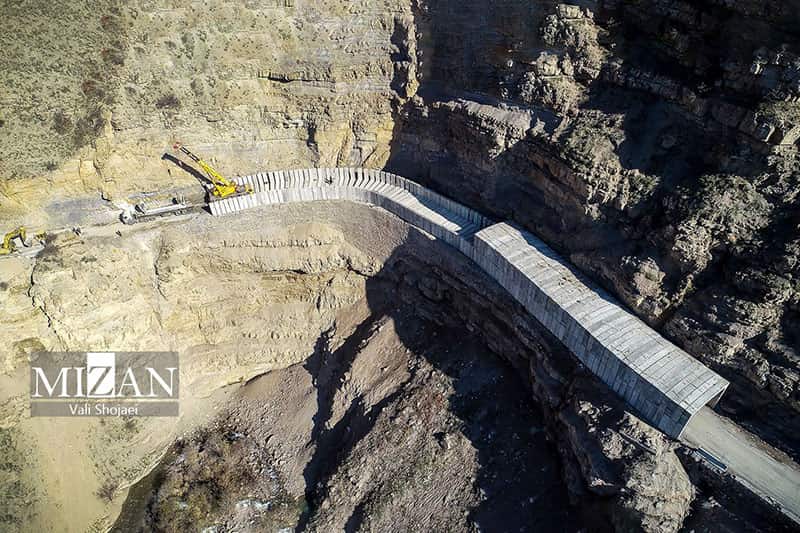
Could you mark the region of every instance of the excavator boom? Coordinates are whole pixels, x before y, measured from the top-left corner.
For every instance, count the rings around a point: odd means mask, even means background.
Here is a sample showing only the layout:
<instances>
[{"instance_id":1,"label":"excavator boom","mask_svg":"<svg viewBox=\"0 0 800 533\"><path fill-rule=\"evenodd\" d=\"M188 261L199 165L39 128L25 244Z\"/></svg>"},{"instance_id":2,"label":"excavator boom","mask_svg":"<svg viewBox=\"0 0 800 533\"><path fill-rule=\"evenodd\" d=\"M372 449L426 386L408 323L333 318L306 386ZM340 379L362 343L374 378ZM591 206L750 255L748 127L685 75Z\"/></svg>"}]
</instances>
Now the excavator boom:
<instances>
[{"instance_id":1,"label":"excavator boom","mask_svg":"<svg viewBox=\"0 0 800 533\"><path fill-rule=\"evenodd\" d=\"M210 192L214 197L223 198L239 193L250 193L253 191L248 187L237 187L237 185L223 176L207 163L194 154L180 143L175 143L174 149L184 154L199 166L207 175L209 180L213 186Z\"/></svg>"},{"instance_id":2,"label":"excavator boom","mask_svg":"<svg viewBox=\"0 0 800 533\"><path fill-rule=\"evenodd\" d=\"M199 167L205 173L205 177L199 176L207 194L205 201L209 202L238 195L253 193L253 187L237 183L223 176L210 165L180 143L175 143L172 148L180 154L184 155ZM126 224L134 224L138 222L158 217L170 215L180 215L199 210L203 204L196 204L188 201L182 193L177 196L173 196L170 204L165 205L156 201L144 201L132 206L127 206L120 215L121 221ZM182 165L186 164L181 160Z\"/></svg>"},{"instance_id":3,"label":"excavator boom","mask_svg":"<svg viewBox=\"0 0 800 533\"><path fill-rule=\"evenodd\" d=\"M28 247L32 246L32 242L28 241L26 228L21 226L16 229L5 234L3 238L2 245L0 245L0 256L9 255L17 251L17 245L14 240L19 239L23 247ZM34 237L38 240L44 239L46 234L43 232L36 232Z\"/></svg>"},{"instance_id":4,"label":"excavator boom","mask_svg":"<svg viewBox=\"0 0 800 533\"><path fill-rule=\"evenodd\" d=\"M26 239L26 229L22 226L12 231L5 234L2 245L0 249L0 255L7 255L13 253L17 249L13 239L20 238L24 246Z\"/></svg>"}]
</instances>

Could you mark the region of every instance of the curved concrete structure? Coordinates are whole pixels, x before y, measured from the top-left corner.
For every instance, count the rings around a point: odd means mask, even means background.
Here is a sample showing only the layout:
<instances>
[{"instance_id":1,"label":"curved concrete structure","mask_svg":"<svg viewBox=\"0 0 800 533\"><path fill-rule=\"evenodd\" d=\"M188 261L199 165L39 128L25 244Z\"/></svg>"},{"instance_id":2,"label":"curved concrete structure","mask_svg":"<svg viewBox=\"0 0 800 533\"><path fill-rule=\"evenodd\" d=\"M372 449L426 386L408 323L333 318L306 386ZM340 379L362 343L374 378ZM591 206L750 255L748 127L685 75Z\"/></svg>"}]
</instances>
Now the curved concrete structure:
<instances>
[{"instance_id":1,"label":"curved concrete structure","mask_svg":"<svg viewBox=\"0 0 800 533\"><path fill-rule=\"evenodd\" d=\"M238 182L252 186L255 194L213 202L210 206L213 215L220 216L263 205L320 200L350 200L380 206L433 236L450 244L472 259L502 286L596 375L630 404L645 419L673 438L679 437L692 416L705 405L716 403L728 386L727 381L657 333L629 312L610 295L589 281L534 235L507 223L496 224L479 213L402 177L376 170L334 168L269 172L238 178Z\"/></svg>"}]
</instances>

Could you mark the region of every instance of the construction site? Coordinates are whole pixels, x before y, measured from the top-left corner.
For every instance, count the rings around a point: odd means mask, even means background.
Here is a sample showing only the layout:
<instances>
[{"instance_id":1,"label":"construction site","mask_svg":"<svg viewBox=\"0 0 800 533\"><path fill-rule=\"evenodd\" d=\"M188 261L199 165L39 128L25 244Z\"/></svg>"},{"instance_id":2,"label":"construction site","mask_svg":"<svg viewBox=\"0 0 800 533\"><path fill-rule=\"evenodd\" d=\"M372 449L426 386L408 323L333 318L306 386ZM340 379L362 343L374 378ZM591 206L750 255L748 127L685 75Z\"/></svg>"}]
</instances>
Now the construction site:
<instances>
[{"instance_id":1,"label":"construction site","mask_svg":"<svg viewBox=\"0 0 800 533\"><path fill-rule=\"evenodd\" d=\"M1 2L12 31L0 39L0 384L0 531L98 532L103 531L521 531L800 531L800 32L800 2L551 2L259 1L47 3ZM108 379L92 373L92 361L107 361Z\"/></svg>"}]
</instances>

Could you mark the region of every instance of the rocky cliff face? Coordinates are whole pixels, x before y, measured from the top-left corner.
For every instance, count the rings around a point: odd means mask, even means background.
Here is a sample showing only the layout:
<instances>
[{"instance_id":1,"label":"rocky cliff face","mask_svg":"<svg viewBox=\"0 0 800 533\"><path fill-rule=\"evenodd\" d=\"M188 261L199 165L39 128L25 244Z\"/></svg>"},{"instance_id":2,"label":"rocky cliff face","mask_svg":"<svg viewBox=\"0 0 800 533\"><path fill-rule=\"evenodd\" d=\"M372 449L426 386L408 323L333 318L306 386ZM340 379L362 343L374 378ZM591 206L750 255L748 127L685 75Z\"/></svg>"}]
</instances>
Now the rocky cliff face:
<instances>
[{"instance_id":1,"label":"rocky cliff face","mask_svg":"<svg viewBox=\"0 0 800 533\"><path fill-rule=\"evenodd\" d=\"M629 304L637 313L735 383L722 407L767 437L797 451L799 383L798 292L800 185L797 142L800 126L800 36L794 23L800 15L798 2L574 2L507 2L433 3L416 9L421 86L418 95L402 106L390 166L485 211L514 220L538 233Z\"/></svg>"},{"instance_id":2,"label":"rocky cliff face","mask_svg":"<svg viewBox=\"0 0 800 533\"><path fill-rule=\"evenodd\" d=\"M366 279L378 271L382 261L405 236L406 225L377 210L318 204L313 212L295 206L242 218L233 232L222 219L203 217L186 224L124 227L119 235L109 227L58 235L36 259L15 257L3 260L0 295L0 441L6 445L0 452L0 531L107 530L119 510L127 486L149 472L178 435L214 414L221 389L271 371L307 361L323 335L335 350L352 332L354 323L370 310L363 305ZM71 351L113 346L115 350L177 350L181 356L180 418L38 418L29 416L28 355L35 350Z\"/></svg>"},{"instance_id":3,"label":"rocky cliff face","mask_svg":"<svg viewBox=\"0 0 800 533\"><path fill-rule=\"evenodd\" d=\"M180 139L229 175L271 168L348 165L382 166L387 160L393 126L392 101L414 90L412 51L400 55L395 42L404 38L411 23L411 7L403 1L315 2L288 0L192 3L147 0L131 2L109 0L98 5L72 1L63 6L37 1L21 6L4 1L2 7L12 31L1 36L0 46L7 52L0 61L3 111L0 120L0 170L3 180L2 214L5 221L52 224L56 198L90 195L117 198L130 193L196 183L196 179L162 156ZM44 182L55 185L55 189L42 190Z\"/></svg>"},{"instance_id":4,"label":"rocky cliff face","mask_svg":"<svg viewBox=\"0 0 800 533\"><path fill-rule=\"evenodd\" d=\"M106 199L196 182L163 154L178 139L210 157L226 173L319 164L388 166L486 212L512 219L536 232L630 305L639 315L734 382L722 408L771 441L797 454L800 400L798 361L800 305L800 174L796 142L800 136L799 2L770 0L669 2L655 0L551 1L303 0L185 3L163 0L103 1L88 8L81 2L28 2L21 6L6 0L1 5L11 31L0 35L3 110L0 116L0 219L4 224L61 225L84 220L62 214L97 211Z\"/></svg>"},{"instance_id":5,"label":"rocky cliff face","mask_svg":"<svg viewBox=\"0 0 800 533\"><path fill-rule=\"evenodd\" d=\"M140 498L154 498L148 530L161 524L216 523L241 524L253 509L243 500L287 502L272 519L285 525L300 521L311 531L392 527L391 523L442 530L525 529L535 524L546 530L579 529L584 520L601 528L677 531L690 509L695 493L667 438L626 411L623 403L577 365L498 285L460 253L382 211L353 204L335 202L244 213L235 230L226 229L227 219L206 217L156 227L94 228L80 236L61 234L38 259L9 259L19 271L0 292L0 302L9 313L0 330L0 437L6 445L0 475L1 524L10 530L108 528L120 511L128 486L149 475L172 443L217 418L225 427L211 427L196 447L183 439L174 452L189 462L167 465L166 481L153 494L137 486L124 508L135 507ZM141 350L170 348L181 353L181 418L28 418L26 356L34 349L75 350L89 345ZM282 489L267 479L273 468L289 483ZM123 511L123 522L140 520L139 512ZM258 449L239 449L242 434ZM251 379L266 373L263 386L250 387ZM503 355L512 366L502 363L491 353Z\"/></svg>"},{"instance_id":6,"label":"rocky cliff face","mask_svg":"<svg viewBox=\"0 0 800 533\"><path fill-rule=\"evenodd\" d=\"M507 293L486 280L484 275L473 265L465 265L458 252L440 253L434 262L431 254L412 252L419 244L413 243L395 253L382 272L397 282L402 300L412 305L418 314L440 324L466 328L470 333L479 333L491 349L513 366L528 384L537 404L544 410L548 433L559 451L562 462L562 473L567 485L571 502L588 516L597 530L640 531L678 531L695 504L705 501L705 497L695 500L695 491L674 451L675 447L665 436L626 411L625 404L604 385L581 369L549 333L545 333Z\"/></svg>"}]
</instances>

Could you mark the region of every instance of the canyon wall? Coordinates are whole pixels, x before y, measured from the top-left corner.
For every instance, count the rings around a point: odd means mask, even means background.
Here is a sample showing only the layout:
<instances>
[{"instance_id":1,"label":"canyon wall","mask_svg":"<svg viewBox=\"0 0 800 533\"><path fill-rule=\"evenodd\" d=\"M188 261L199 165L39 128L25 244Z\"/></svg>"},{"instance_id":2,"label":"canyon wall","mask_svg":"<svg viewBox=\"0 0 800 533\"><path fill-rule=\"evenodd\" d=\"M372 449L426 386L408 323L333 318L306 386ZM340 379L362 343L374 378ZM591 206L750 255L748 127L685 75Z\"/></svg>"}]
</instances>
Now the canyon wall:
<instances>
[{"instance_id":1,"label":"canyon wall","mask_svg":"<svg viewBox=\"0 0 800 533\"><path fill-rule=\"evenodd\" d=\"M80 197L115 199L130 194L198 182L168 158L173 143L181 140L227 175L263 168L361 163L378 168L387 161L393 127L392 102L401 95L414 90L412 57L399 57L395 43L411 25L411 10L407 2L326 0L322 1L268 0L246 2L106 1L96 6L74 1L57 5L39 0L20 6L5 0L1 4L11 31L0 37L0 47L9 52L0 59L2 115L0 121L0 174L3 178L1 217L4 223L59 224L63 218L53 214L60 207L74 208Z\"/></svg>"},{"instance_id":2,"label":"canyon wall","mask_svg":"<svg viewBox=\"0 0 800 533\"><path fill-rule=\"evenodd\" d=\"M196 183L195 179L163 154L179 139L209 158L224 174L249 173L256 169L339 165L388 167L480 210L517 221L546 240L662 332L734 383L721 408L771 441L797 454L800 399L798 366L800 177L797 156L800 116L799 2L766 0L679 2L637 0L556 2L511 0L489 1L287 0L183 2L156 0L51 3L38 0L21 5L2 0L7 25L16 29L0 36L2 84L0 126L0 221L5 225L53 226L78 224L128 194Z\"/></svg>"},{"instance_id":3,"label":"canyon wall","mask_svg":"<svg viewBox=\"0 0 800 533\"><path fill-rule=\"evenodd\" d=\"M342 445L370 449L391 434L401 468L423 469L429 482L444 471L417 463L413 438L439 451L464 434L474 443L464 451L480 454L479 480L467 472L461 457L446 469L469 492L467 506L489 523L545 477L558 489L556 509L546 509L551 496L516 506L513 520L525 525L552 520L541 515L564 512L562 493L594 524L659 531L676 531L690 511L696 493L674 451L677 444L627 411L624 403L585 370L505 291L460 252L381 210L351 203L326 202L245 212L235 220L207 217L155 227L125 226L121 235L100 228L59 236L37 260L12 258L19 271L0 292L9 320L0 323L0 438L8 445L0 473L0 494L5 505L0 524L12 529L106 529L119 511L128 486L149 473L171 443L208 422L231 397L230 383L245 383L262 374L274 377L289 366L312 378L319 396L330 386L354 393L354 398L323 407L334 398L312 397L307 407L273 425L263 423L264 400L259 395L255 421L273 445L313 426L328 440L316 459L330 475L336 473ZM169 418L31 418L27 416L27 350L80 350L88 345L140 350L169 348L181 351L181 418ZM442 397L404 407L411 419L461 415L481 423L472 429L450 424L448 441L429 424L390 422L392 431L362 433L356 420L322 429L326 410L356 412L367 402L376 401L368 416L386 416L373 394L357 395L358 372L347 370L347 355L369 346L377 383L393 378L397 366L412 373L402 358L411 348L439 346L425 355L429 365L442 366L470 405L460 408L439 382L418 387ZM467 371L480 360L474 351L436 336L436 331L463 336L465 327L484 355L500 353L513 369L489 380L485 371ZM486 418L512 417L516 409L530 409L537 418L540 405L547 417L535 426L506 424L495 434ZM544 436L557 440L562 463L550 465L517 453L530 436L552 457L556 456ZM273 401L291 410L292 383L272 384ZM372 338L393 320L398 343ZM526 402L503 401L509 389L522 384ZM346 510L356 492L365 498L365 485L351 488L341 508ZM509 475L490 475L492 464L510 463ZM382 501L395 501L396 490L387 480ZM314 496L321 488L313 483L297 490ZM530 483L511 482L523 471L530 471ZM301 464L310 451L299 441ZM442 329L422 329L426 322L438 323ZM371 519L393 514L375 511ZM405 496L421 497L411 489Z\"/></svg>"},{"instance_id":4,"label":"canyon wall","mask_svg":"<svg viewBox=\"0 0 800 533\"><path fill-rule=\"evenodd\" d=\"M800 130L800 43L798 2L671 2L639 1L553 3L552 2L433 2L416 10L420 87L417 95L401 106L389 168L481 210L517 221L546 240L630 306L640 316L734 383L722 409L770 440L797 454L800 399L798 365L800 302L798 279L800 260L800 173L796 145Z\"/></svg>"}]
</instances>

